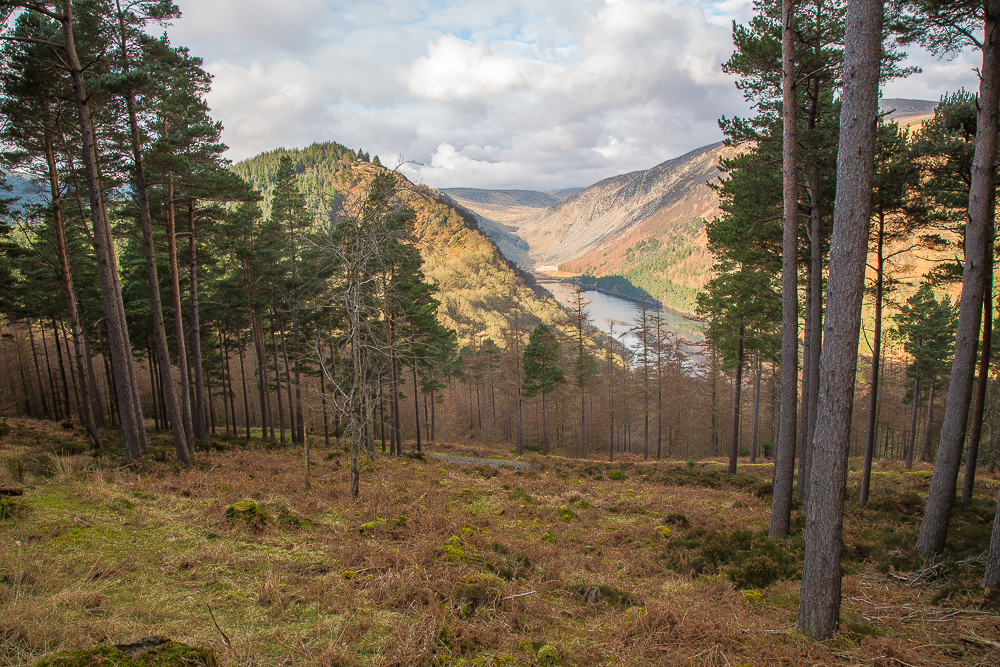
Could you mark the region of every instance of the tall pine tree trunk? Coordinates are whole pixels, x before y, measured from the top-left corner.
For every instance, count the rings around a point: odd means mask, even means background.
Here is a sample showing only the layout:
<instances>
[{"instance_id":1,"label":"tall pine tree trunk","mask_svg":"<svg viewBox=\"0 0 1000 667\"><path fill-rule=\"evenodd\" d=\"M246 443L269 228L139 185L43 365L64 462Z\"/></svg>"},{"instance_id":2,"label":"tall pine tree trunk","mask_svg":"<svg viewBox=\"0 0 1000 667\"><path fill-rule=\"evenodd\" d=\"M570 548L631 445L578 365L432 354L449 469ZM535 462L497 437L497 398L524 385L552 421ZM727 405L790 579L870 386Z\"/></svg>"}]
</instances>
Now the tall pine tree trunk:
<instances>
[{"instance_id":1,"label":"tall pine tree trunk","mask_svg":"<svg viewBox=\"0 0 1000 667\"><path fill-rule=\"evenodd\" d=\"M782 55L783 187L782 304L782 330L781 375L778 440L776 444L772 510L768 535L773 538L789 535L793 486L797 425L798 304L797 282L798 216L796 118L795 61L794 0L782 0Z\"/></svg>"},{"instance_id":2,"label":"tall pine tree trunk","mask_svg":"<svg viewBox=\"0 0 1000 667\"><path fill-rule=\"evenodd\" d=\"M974 489L979 448L982 432L985 408L986 392L989 382L989 372L991 352L992 326L992 273L993 253L988 251L986 259L989 265L986 270L984 279L983 322L982 342L980 346L980 357L978 383L976 389L976 398L971 418L971 430L968 440L965 471L962 489L962 502L971 502ZM989 247L993 248L993 230L991 224Z\"/></svg>"},{"instance_id":3,"label":"tall pine tree trunk","mask_svg":"<svg viewBox=\"0 0 1000 667\"><path fill-rule=\"evenodd\" d=\"M81 422L87 431L92 449L99 451L104 449L98 423L94 416L91 384L88 379L92 376L92 365L90 363L91 375L88 376L84 367L89 357L83 345L81 322L68 255L58 176L54 159L52 145L47 133L45 137L46 157L48 167L51 202L56 230L56 247L60 265L60 280L62 284L72 334L79 385L78 410Z\"/></svg>"},{"instance_id":4,"label":"tall pine tree trunk","mask_svg":"<svg viewBox=\"0 0 1000 667\"><path fill-rule=\"evenodd\" d=\"M743 363L744 365L744 348L745 326L744 319L740 317L737 353L737 362L734 381L733 398L732 419L729 449L729 459L728 474L735 474L737 467L737 463L740 429L740 407Z\"/></svg>"},{"instance_id":5,"label":"tall pine tree trunk","mask_svg":"<svg viewBox=\"0 0 1000 667\"><path fill-rule=\"evenodd\" d=\"M876 436L881 347L883 294L884 282L884 215L879 214L876 242L876 275L875 318L873 335L871 377L869 393L869 400L862 479L859 497L859 504L864 507L868 502L870 491L871 470Z\"/></svg>"},{"instance_id":6,"label":"tall pine tree trunk","mask_svg":"<svg viewBox=\"0 0 1000 667\"><path fill-rule=\"evenodd\" d=\"M66 13L60 20L67 66L70 71L78 114L83 157L93 230L92 238L97 261L98 275L106 318L110 349L117 377L115 382L127 461L131 463L137 460L146 448L146 440L138 394L122 298L120 281L108 217L101 201L102 191L97 166L97 155L89 103L90 95L83 82L83 69L76 51L73 30L72 4L67 2L65 6Z\"/></svg>"},{"instance_id":7,"label":"tall pine tree trunk","mask_svg":"<svg viewBox=\"0 0 1000 667\"><path fill-rule=\"evenodd\" d=\"M983 5L984 16L983 62L982 66L975 154L972 169L966 230L964 274L951 379L933 476L916 546L918 552L925 555L938 554L943 551L956 488L962 448L965 439L982 311L986 272L991 266L990 259L995 192L994 187L994 168L997 152L1000 104L1000 0L986 0Z\"/></svg>"},{"instance_id":8,"label":"tall pine tree trunk","mask_svg":"<svg viewBox=\"0 0 1000 667\"><path fill-rule=\"evenodd\" d=\"M817 639L830 639L838 628L841 597L841 559L844 500L866 261L874 156L884 6L880 0L855 0L847 6L840 141L837 162L837 184L828 286L829 298L820 368L819 407L813 444L806 521L803 579L797 623L802 632Z\"/></svg>"},{"instance_id":9,"label":"tall pine tree trunk","mask_svg":"<svg viewBox=\"0 0 1000 667\"><path fill-rule=\"evenodd\" d=\"M915 450L916 435L918 414L920 385L920 377L918 376L914 380L913 398L913 402L911 414L911 422L906 453L906 465L907 469L912 469Z\"/></svg>"},{"instance_id":10,"label":"tall pine tree trunk","mask_svg":"<svg viewBox=\"0 0 1000 667\"><path fill-rule=\"evenodd\" d=\"M754 403L753 412L752 433L750 449L751 463L756 463L758 451L759 426L760 420L760 408L761 386L763 368L762 365L762 360L757 358L757 370L755 380Z\"/></svg>"},{"instance_id":11,"label":"tall pine tree trunk","mask_svg":"<svg viewBox=\"0 0 1000 667\"><path fill-rule=\"evenodd\" d=\"M150 307L154 336L161 376L166 378L163 384L164 397L172 430L175 452L178 460L184 465L190 465L190 455L192 444L181 425L181 415L178 410L169 354L163 322L159 282L148 197L148 190L145 176L137 114L134 95L128 93L125 97L128 113L135 185L135 193L139 210L139 216L143 237L143 251L150 294ZM128 71L127 63L123 63L123 70ZM123 54L126 47L122 44ZM184 376L182 370L182 387Z\"/></svg>"},{"instance_id":12,"label":"tall pine tree trunk","mask_svg":"<svg viewBox=\"0 0 1000 667\"><path fill-rule=\"evenodd\" d=\"M168 174L166 221L170 277L175 323L175 338L177 349L181 402L180 423L171 417L173 428L183 433L189 452L193 452L194 444L193 437L192 410L188 380L188 365L183 318L177 254L173 191L173 176ZM164 385L170 385L169 393L173 385L170 380Z\"/></svg>"},{"instance_id":13,"label":"tall pine tree trunk","mask_svg":"<svg viewBox=\"0 0 1000 667\"><path fill-rule=\"evenodd\" d=\"M923 463L929 460L931 436L933 421L933 404L935 392L936 379L931 377L931 386L925 423L920 458Z\"/></svg>"},{"instance_id":14,"label":"tall pine tree trunk","mask_svg":"<svg viewBox=\"0 0 1000 667\"><path fill-rule=\"evenodd\" d=\"M200 323L200 310L198 293L197 250L195 230L196 218L193 198L189 198L188 203L189 235L189 273L191 344L195 392L194 419L194 438L203 440L207 439L206 415L207 411L204 373L202 357Z\"/></svg>"}]
</instances>

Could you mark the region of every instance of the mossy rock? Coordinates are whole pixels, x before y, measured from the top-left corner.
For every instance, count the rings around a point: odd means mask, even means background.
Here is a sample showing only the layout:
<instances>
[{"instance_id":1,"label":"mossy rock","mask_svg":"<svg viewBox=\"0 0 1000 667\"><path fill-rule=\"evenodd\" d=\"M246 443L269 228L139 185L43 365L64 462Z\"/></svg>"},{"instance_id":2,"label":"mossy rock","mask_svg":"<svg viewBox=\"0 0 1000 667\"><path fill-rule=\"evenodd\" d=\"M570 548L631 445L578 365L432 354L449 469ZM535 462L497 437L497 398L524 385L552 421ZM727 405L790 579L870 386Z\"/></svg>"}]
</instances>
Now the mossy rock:
<instances>
[{"instance_id":1,"label":"mossy rock","mask_svg":"<svg viewBox=\"0 0 1000 667\"><path fill-rule=\"evenodd\" d=\"M132 644L115 646L107 645L100 645L85 649L61 652L41 659L35 667L220 667L220 661L212 651L175 642L165 637L149 637Z\"/></svg>"},{"instance_id":2,"label":"mossy rock","mask_svg":"<svg viewBox=\"0 0 1000 667\"><path fill-rule=\"evenodd\" d=\"M546 644L539 649L537 655L538 664L542 667L562 667L558 652L553 646Z\"/></svg>"},{"instance_id":3,"label":"mossy rock","mask_svg":"<svg viewBox=\"0 0 1000 667\"><path fill-rule=\"evenodd\" d=\"M225 512L225 518L227 522L234 526L241 525L255 531L262 531L271 520L269 513L264 509L252 501L240 501L228 507Z\"/></svg>"}]
</instances>

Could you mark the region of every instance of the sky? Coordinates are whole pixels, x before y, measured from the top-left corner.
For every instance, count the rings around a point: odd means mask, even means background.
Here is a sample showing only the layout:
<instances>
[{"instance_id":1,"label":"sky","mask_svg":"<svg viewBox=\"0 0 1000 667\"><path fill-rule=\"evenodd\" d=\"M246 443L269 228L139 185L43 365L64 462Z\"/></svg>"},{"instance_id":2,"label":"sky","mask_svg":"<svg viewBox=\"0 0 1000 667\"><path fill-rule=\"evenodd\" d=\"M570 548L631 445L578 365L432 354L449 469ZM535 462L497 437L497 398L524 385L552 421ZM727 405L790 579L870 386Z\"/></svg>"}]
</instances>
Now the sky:
<instances>
[{"instance_id":1,"label":"sky","mask_svg":"<svg viewBox=\"0 0 1000 667\"><path fill-rule=\"evenodd\" d=\"M330 140L367 152L416 181L435 188L460 187L546 190L585 186L614 175L647 168L723 138L716 122L722 116L747 115L751 109L721 65L732 54L732 22L746 23L752 15L752 2L739 0L203 0L176 0L183 14L168 30L172 43L190 48L215 78L208 100L215 118L223 123L229 158L235 161L278 147L293 148ZM977 88L975 53L944 61L912 48L907 63L922 67L923 73L886 85L883 96L933 100L960 87Z\"/></svg>"}]
</instances>

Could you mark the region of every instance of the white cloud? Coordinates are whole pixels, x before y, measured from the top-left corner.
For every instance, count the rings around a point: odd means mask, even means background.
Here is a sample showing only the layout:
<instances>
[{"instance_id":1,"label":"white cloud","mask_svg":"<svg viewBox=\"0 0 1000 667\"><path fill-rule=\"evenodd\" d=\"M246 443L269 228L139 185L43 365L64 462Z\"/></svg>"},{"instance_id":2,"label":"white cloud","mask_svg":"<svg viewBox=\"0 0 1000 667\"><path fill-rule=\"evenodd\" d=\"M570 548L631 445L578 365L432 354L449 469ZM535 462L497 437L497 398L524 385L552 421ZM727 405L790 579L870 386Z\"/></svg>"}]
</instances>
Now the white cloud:
<instances>
[{"instance_id":1,"label":"white cloud","mask_svg":"<svg viewBox=\"0 0 1000 667\"><path fill-rule=\"evenodd\" d=\"M428 55L415 61L406 78L407 89L418 98L443 100L456 99L469 99L528 88L534 69L531 62L524 59L494 55L486 43L472 43L446 34L428 46Z\"/></svg>"},{"instance_id":2,"label":"white cloud","mask_svg":"<svg viewBox=\"0 0 1000 667\"><path fill-rule=\"evenodd\" d=\"M613 174L647 167L721 138L717 118L748 113L746 102L719 65L731 54L731 21L747 22L754 6L750 0L379 0L298 0L276 4L270 0L178 0L185 15L170 30L172 41L201 56L216 80L208 101L223 124L233 160L279 146L303 146L316 141L335 140L397 162L403 156L420 164L402 167L410 177L436 187L458 186L551 188L586 185ZM969 81L969 58L943 63L917 53L926 74L887 86L886 95L932 99Z\"/></svg>"}]
</instances>

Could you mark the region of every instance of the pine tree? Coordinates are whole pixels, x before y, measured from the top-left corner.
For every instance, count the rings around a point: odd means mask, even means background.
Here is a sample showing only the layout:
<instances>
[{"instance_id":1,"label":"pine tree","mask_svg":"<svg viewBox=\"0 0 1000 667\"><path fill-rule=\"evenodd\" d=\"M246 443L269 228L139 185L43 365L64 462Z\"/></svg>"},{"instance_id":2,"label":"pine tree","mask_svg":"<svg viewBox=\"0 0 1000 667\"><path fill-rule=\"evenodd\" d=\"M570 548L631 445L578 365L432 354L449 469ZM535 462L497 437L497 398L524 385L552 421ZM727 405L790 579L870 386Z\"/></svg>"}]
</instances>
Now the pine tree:
<instances>
[{"instance_id":1,"label":"pine tree","mask_svg":"<svg viewBox=\"0 0 1000 667\"><path fill-rule=\"evenodd\" d=\"M560 346L557 338L549 327L540 322L531 333L523 358L524 381L523 386L523 394L527 397L542 396L542 415L543 419L542 438L543 456L548 454L546 396L554 390L556 385L564 381L565 377L563 369L559 366L560 356Z\"/></svg>"},{"instance_id":2,"label":"pine tree","mask_svg":"<svg viewBox=\"0 0 1000 667\"><path fill-rule=\"evenodd\" d=\"M912 360L907 367L907 375L914 379L911 431L906 456L907 469L912 467L915 451L916 415L921 383L928 383L932 386L946 373L953 349L956 325L953 308L948 298L938 301L935 297L931 282L925 280L896 315L896 334L903 342L905 350Z\"/></svg>"}]
</instances>

